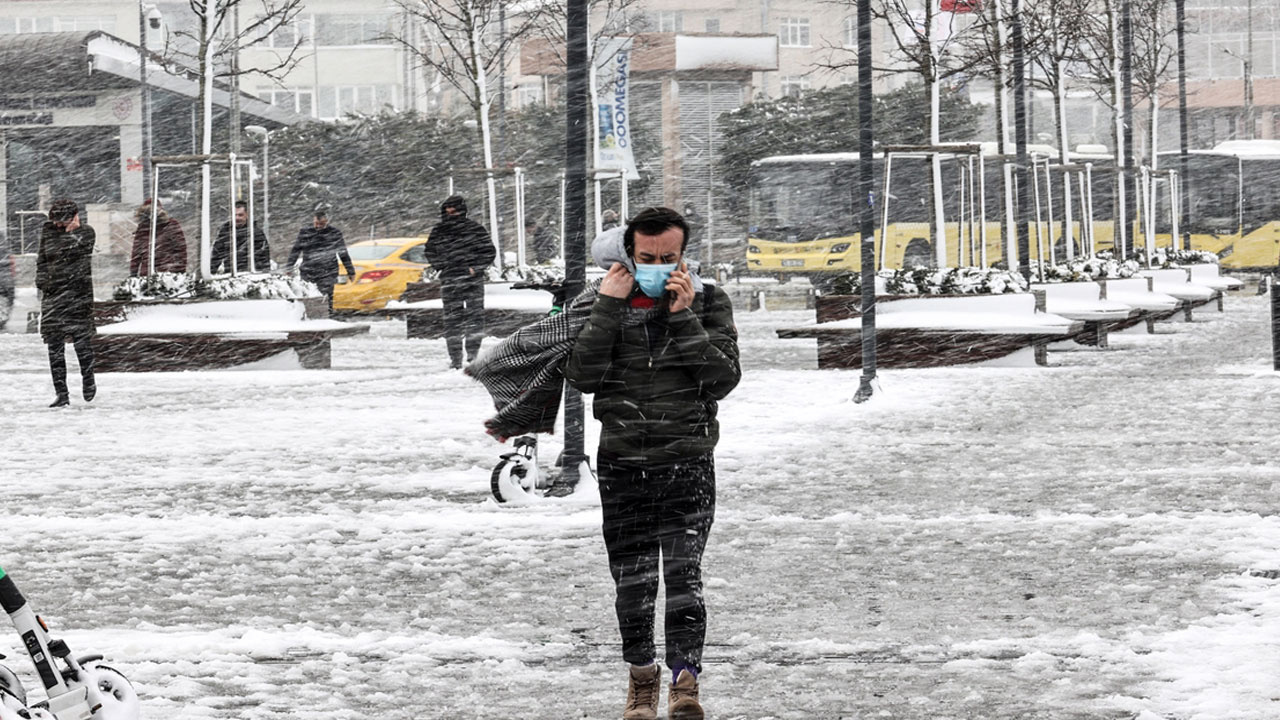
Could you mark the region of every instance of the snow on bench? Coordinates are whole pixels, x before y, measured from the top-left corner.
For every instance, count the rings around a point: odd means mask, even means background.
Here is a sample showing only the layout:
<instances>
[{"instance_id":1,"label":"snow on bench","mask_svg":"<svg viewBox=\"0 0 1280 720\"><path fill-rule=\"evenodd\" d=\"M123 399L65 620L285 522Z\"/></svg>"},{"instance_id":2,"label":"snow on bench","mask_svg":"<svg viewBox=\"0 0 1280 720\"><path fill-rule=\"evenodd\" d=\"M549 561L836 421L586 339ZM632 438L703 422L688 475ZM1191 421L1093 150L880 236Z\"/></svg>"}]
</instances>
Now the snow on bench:
<instances>
[{"instance_id":1,"label":"snow on bench","mask_svg":"<svg viewBox=\"0 0 1280 720\"><path fill-rule=\"evenodd\" d=\"M543 290L513 289L512 283L493 283L485 285L485 333L494 336L506 336L517 329L547 316L552 309L553 297L551 293ZM408 303L394 300L386 305L386 313L393 315L403 315L406 320L406 333L408 338L439 338L444 337L443 300L438 298Z\"/></svg>"},{"instance_id":2,"label":"snow on bench","mask_svg":"<svg viewBox=\"0 0 1280 720\"><path fill-rule=\"evenodd\" d=\"M1186 266L1190 269L1190 282L1225 291L1234 291L1242 289L1245 283L1237 278L1220 275L1220 266L1216 263L1198 263Z\"/></svg>"},{"instance_id":3,"label":"snow on bench","mask_svg":"<svg viewBox=\"0 0 1280 720\"><path fill-rule=\"evenodd\" d=\"M1126 304L1138 310L1138 315L1110 328L1114 331L1124 330L1140 322L1146 323L1148 333L1154 333L1154 323L1168 318L1180 311L1187 313L1190 318L1190 302L1176 298L1170 295L1153 291L1154 279L1150 277L1133 277L1098 280L1105 298Z\"/></svg>"},{"instance_id":4,"label":"snow on bench","mask_svg":"<svg viewBox=\"0 0 1280 720\"><path fill-rule=\"evenodd\" d=\"M1191 309L1217 300L1219 312L1223 311L1223 290L1191 281L1191 269L1186 267L1145 270L1140 271L1138 275L1153 278L1152 288L1154 292L1166 294L1189 303L1186 312L1187 320L1191 319Z\"/></svg>"},{"instance_id":5,"label":"snow on bench","mask_svg":"<svg viewBox=\"0 0 1280 720\"><path fill-rule=\"evenodd\" d=\"M1048 313L1083 322L1083 331L1073 339L1082 344L1107 348L1107 336L1109 329L1127 321L1140 313L1132 306L1104 297L1102 287L1095 281L1079 282L1041 283L1031 285L1031 289L1045 292L1045 309Z\"/></svg>"},{"instance_id":6,"label":"snow on bench","mask_svg":"<svg viewBox=\"0 0 1280 720\"><path fill-rule=\"evenodd\" d=\"M1047 364L1044 348L1049 342L1071 337L1083 330L1083 322L1037 310L1044 293L1014 293L995 295L901 296L879 296L876 306L877 362L884 367L920 368L975 363L1004 357L1018 350L1033 348L1037 365ZM775 330L781 339L816 338L818 342L818 365L820 369L862 367L860 300L855 296L818 296L816 314L823 321L815 325Z\"/></svg>"},{"instance_id":7,"label":"snow on bench","mask_svg":"<svg viewBox=\"0 0 1280 720\"><path fill-rule=\"evenodd\" d=\"M226 368L258 361L292 351L302 368L327 368L331 366L330 341L333 337L349 336L368 332L369 325L347 323L329 319L309 319L304 302L285 299L263 300L222 300L199 302L102 303L96 312L99 324L94 341L97 368L102 371L170 371Z\"/></svg>"}]
</instances>

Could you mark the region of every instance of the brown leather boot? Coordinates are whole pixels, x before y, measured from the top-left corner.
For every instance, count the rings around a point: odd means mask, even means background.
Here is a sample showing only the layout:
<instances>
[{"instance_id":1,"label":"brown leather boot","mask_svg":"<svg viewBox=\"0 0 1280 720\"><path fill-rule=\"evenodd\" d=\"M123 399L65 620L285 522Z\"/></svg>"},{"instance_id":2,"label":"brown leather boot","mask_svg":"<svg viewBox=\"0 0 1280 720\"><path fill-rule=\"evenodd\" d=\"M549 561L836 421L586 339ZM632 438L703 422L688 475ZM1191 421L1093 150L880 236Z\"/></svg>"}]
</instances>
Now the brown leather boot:
<instances>
[{"instance_id":1,"label":"brown leather boot","mask_svg":"<svg viewBox=\"0 0 1280 720\"><path fill-rule=\"evenodd\" d=\"M646 666L631 665L629 675L630 681L627 702L623 715L623 720L656 720L660 689L660 666L656 663Z\"/></svg>"},{"instance_id":2,"label":"brown leather boot","mask_svg":"<svg viewBox=\"0 0 1280 720\"><path fill-rule=\"evenodd\" d=\"M704 720L704 712L699 702L699 688L697 678L687 670L681 670L675 682L671 684L669 692L668 709L668 720Z\"/></svg>"}]
</instances>

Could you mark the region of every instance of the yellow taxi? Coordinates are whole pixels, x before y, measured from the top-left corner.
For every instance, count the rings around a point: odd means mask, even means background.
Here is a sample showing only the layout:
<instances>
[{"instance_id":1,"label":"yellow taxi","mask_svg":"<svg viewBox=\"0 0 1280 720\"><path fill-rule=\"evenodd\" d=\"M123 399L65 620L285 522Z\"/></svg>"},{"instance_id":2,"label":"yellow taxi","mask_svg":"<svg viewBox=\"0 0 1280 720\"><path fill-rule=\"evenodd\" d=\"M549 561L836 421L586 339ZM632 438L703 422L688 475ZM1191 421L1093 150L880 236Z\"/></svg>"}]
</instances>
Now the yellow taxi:
<instances>
[{"instance_id":1,"label":"yellow taxi","mask_svg":"<svg viewBox=\"0 0 1280 720\"><path fill-rule=\"evenodd\" d=\"M424 268L429 266L425 256L426 237L367 240L347 245L357 274L355 283L343 282L335 286L333 305L334 311L363 312L382 310L389 301L400 299L408 283L418 281ZM345 271L340 278L345 279Z\"/></svg>"}]
</instances>

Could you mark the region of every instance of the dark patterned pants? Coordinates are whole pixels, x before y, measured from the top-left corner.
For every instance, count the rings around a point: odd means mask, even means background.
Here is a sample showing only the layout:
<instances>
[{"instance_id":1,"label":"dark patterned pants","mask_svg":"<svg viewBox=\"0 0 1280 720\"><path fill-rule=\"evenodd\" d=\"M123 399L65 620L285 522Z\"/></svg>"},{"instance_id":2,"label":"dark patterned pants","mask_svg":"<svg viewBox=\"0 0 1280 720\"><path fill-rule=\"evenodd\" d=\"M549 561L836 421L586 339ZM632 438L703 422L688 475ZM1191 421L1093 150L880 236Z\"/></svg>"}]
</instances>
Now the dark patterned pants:
<instances>
[{"instance_id":1,"label":"dark patterned pants","mask_svg":"<svg viewBox=\"0 0 1280 720\"><path fill-rule=\"evenodd\" d=\"M665 627L667 667L686 664L700 671L706 624L706 613L701 576L701 559L715 515L715 475L713 454L659 466L641 466L618 462L602 454L598 458L599 482L603 514L603 534L616 587L616 608L625 661L642 666L655 660L654 624L660 560L666 589Z\"/></svg>"},{"instance_id":2,"label":"dark patterned pants","mask_svg":"<svg viewBox=\"0 0 1280 720\"><path fill-rule=\"evenodd\" d=\"M484 275L482 271L475 276L449 279L442 282L441 293L445 337L451 361L456 365L461 362L464 342L468 360L473 359L480 349L484 330Z\"/></svg>"},{"instance_id":3,"label":"dark patterned pants","mask_svg":"<svg viewBox=\"0 0 1280 720\"><path fill-rule=\"evenodd\" d=\"M53 384L56 394L61 395L67 394L67 372L65 358L65 339L57 342L47 342L48 353ZM92 383L94 378L94 352L92 346L92 336L88 334L73 336L73 344L79 361L81 374L86 383Z\"/></svg>"}]
</instances>

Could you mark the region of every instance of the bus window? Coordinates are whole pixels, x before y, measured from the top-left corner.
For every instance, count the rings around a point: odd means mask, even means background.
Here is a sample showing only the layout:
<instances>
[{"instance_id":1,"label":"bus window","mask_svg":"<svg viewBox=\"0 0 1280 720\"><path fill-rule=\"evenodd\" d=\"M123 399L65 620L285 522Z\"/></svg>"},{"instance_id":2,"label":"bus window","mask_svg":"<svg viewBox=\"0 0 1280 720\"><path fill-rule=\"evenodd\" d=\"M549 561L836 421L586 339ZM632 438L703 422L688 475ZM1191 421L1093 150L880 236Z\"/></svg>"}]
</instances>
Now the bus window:
<instances>
[{"instance_id":1,"label":"bus window","mask_svg":"<svg viewBox=\"0 0 1280 720\"><path fill-rule=\"evenodd\" d=\"M1248 234L1270 222L1280 220L1280 161L1274 160L1257 159L1243 161L1241 167L1244 179L1241 215L1242 223L1241 234Z\"/></svg>"},{"instance_id":2,"label":"bus window","mask_svg":"<svg viewBox=\"0 0 1280 720\"><path fill-rule=\"evenodd\" d=\"M889 223L928 223L932 221L931 208L931 171L929 162L926 158L912 157L894 157L892 161L892 175L889 186L888 212Z\"/></svg>"},{"instance_id":3,"label":"bus window","mask_svg":"<svg viewBox=\"0 0 1280 720\"><path fill-rule=\"evenodd\" d=\"M936 266L935 257L932 244L927 238L915 237L909 241L904 251L903 268L908 269L921 266L931 268Z\"/></svg>"},{"instance_id":4,"label":"bus window","mask_svg":"<svg viewBox=\"0 0 1280 720\"><path fill-rule=\"evenodd\" d=\"M852 177L846 168L829 164L808 164L801 166L777 164L766 164L753 169L749 205L751 231L754 237L766 240L793 242L804 242L826 237L844 237L856 232L853 199L855 187Z\"/></svg>"},{"instance_id":5,"label":"bus window","mask_svg":"<svg viewBox=\"0 0 1280 720\"><path fill-rule=\"evenodd\" d=\"M1189 231L1194 233L1233 234L1239 231L1239 160L1233 157L1202 155L1191 155L1188 159L1187 193L1189 198Z\"/></svg>"}]
</instances>

